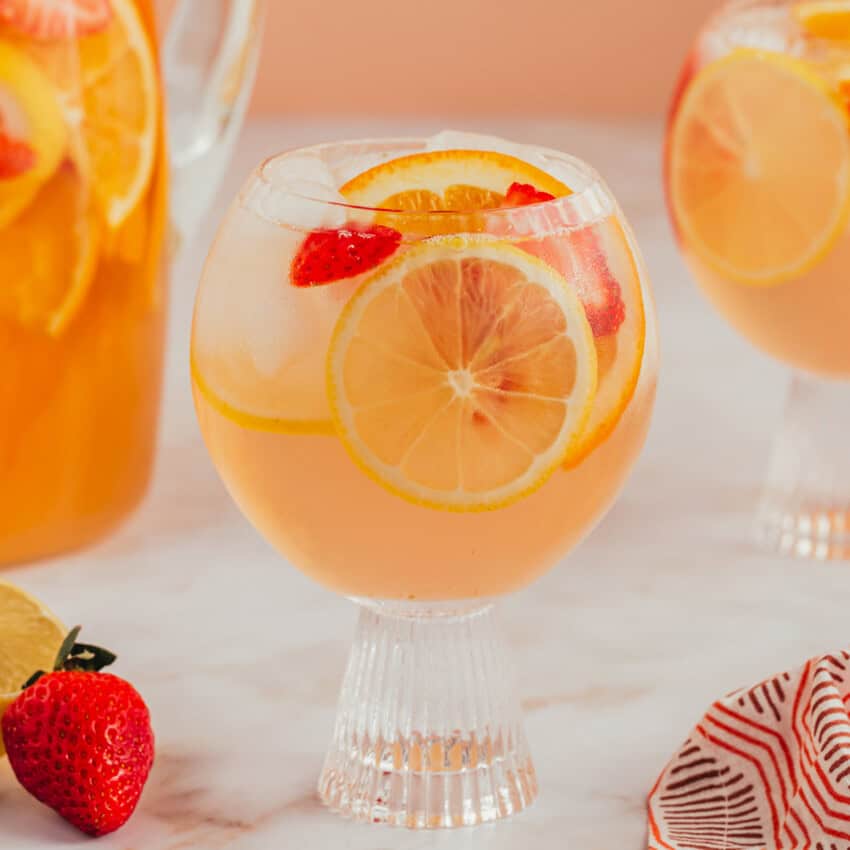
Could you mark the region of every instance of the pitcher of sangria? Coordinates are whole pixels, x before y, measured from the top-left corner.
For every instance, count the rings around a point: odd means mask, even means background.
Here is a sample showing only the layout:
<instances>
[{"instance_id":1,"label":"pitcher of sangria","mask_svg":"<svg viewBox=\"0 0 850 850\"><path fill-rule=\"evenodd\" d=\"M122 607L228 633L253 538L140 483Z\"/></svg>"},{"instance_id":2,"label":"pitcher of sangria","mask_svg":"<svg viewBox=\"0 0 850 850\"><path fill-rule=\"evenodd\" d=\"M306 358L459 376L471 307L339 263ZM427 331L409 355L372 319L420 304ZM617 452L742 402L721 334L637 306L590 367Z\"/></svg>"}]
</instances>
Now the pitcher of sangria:
<instances>
[{"instance_id":1,"label":"pitcher of sangria","mask_svg":"<svg viewBox=\"0 0 850 850\"><path fill-rule=\"evenodd\" d=\"M0 565L43 557L85 545L112 530L140 502L150 477L161 388L170 247L186 235L211 198L242 118L256 65L263 0L186 0L174 11L163 54L161 76L152 0L0 0ZM165 134L165 94L161 79L168 79L171 148Z\"/></svg>"}]
</instances>

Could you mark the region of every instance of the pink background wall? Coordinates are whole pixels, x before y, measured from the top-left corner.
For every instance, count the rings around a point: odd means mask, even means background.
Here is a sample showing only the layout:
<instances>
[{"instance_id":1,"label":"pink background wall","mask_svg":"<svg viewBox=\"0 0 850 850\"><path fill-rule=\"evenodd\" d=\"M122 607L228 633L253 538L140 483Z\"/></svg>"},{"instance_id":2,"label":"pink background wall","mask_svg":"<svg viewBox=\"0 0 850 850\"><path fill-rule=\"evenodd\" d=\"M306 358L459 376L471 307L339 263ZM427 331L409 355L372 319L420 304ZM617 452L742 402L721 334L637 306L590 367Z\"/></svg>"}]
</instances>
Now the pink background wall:
<instances>
[{"instance_id":1,"label":"pink background wall","mask_svg":"<svg viewBox=\"0 0 850 850\"><path fill-rule=\"evenodd\" d=\"M511 113L539 116L575 114L654 114L665 108L675 77L697 29L720 0L267 0L270 11L260 75L254 102L255 113L393 115L492 115Z\"/></svg>"}]
</instances>

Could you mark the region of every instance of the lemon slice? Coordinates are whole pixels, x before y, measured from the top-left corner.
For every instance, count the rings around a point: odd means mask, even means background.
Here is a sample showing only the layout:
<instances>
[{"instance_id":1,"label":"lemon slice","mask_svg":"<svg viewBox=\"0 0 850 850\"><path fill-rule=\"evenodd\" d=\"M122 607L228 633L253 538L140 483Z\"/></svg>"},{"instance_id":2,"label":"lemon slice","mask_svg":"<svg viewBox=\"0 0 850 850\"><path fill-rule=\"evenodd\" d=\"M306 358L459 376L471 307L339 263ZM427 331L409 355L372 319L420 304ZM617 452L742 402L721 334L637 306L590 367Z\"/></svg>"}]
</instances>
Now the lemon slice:
<instances>
[{"instance_id":1,"label":"lemon slice","mask_svg":"<svg viewBox=\"0 0 850 850\"><path fill-rule=\"evenodd\" d=\"M190 367L193 384L197 391L213 409L236 424L251 430L282 434L299 435L334 436L336 432L333 424L329 418L293 418L284 416L258 415L227 401L218 394L204 376L194 357L191 357Z\"/></svg>"},{"instance_id":2,"label":"lemon slice","mask_svg":"<svg viewBox=\"0 0 850 850\"><path fill-rule=\"evenodd\" d=\"M8 318L20 325L46 332L55 336L61 334L76 315L93 281L97 266L98 250L98 227L83 180L71 163L64 163L42 188L33 201L10 225L0 231L0 319Z\"/></svg>"},{"instance_id":3,"label":"lemon slice","mask_svg":"<svg viewBox=\"0 0 850 850\"><path fill-rule=\"evenodd\" d=\"M551 266L512 246L488 237L441 237L421 243L370 277L346 306L335 330L328 355L328 391L334 422L351 456L370 477L397 495L421 506L452 511L481 511L505 507L534 492L575 449L594 401L597 364L592 332L577 294Z\"/></svg>"},{"instance_id":4,"label":"lemon slice","mask_svg":"<svg viewBox=\"0 0 850 850\"><path fill-rule=\"evenodd\" d=\"M54 88L50 80L25 52L0 40L0 129L31 146L35 156L35 163L32 168L17 177L0 180L0 229L6 226L32 201L39 189L56 169L64 153L67 141L67 132Z\"/></svg>"},{"instance_id":5,"label":"lemon slice","mask_svg":"<svg viewBox=\"0 0 850 850\"><path fill-rule=\"evenodd\" d=\"M705 68L686 91L672 126L669 148L670 195L674 215L685 245L719 273L743 284L762 286L777 284L800 276L826 256L846 226L850 207L850 129L847 111L838 95L810 66L796 58L742 47Z\"/></svg>"},{"instance_id":6,"label":"lemon slice","mask_svg":"<svg viewBox=\"0 0 850 850\"><path fill-rule=\"evenodd\" d=\"M75 161L89 173L104 216L111 229L119 227L138 204L148 187L156 157L160 104L157 75L152 47L145 25L133 0L110 0L114 15L109 25L101 31L77 39L73 50L65 42L41 42L19 39L19 43L47 73L60 94L60 101L78 148L74 153Z\"/></svg>"},{"instance_id":7,"label":"lemon slice","mask_svg":"<svg viewBox=\"0 0 850 850\"><path fill-rule=\"evenodd\" d=\"M850 0L809 0L795 4L793 8L793 14L803 31L812 37L838 41L850 41Z\"/></svg>"},{"instance_id":8,"label":"lemon slice","mask_svg":"<svg viewBox=\"0 0 850 850\"><path fill-rule=\"evenodd\" d=\"M51 670L67 631L58 619L38 601L19 588L4 582L0 582L0 716L18 695L24 683L38 670ZM0 734L0 756L5 752Z\"/></svg>"}]
</instances>

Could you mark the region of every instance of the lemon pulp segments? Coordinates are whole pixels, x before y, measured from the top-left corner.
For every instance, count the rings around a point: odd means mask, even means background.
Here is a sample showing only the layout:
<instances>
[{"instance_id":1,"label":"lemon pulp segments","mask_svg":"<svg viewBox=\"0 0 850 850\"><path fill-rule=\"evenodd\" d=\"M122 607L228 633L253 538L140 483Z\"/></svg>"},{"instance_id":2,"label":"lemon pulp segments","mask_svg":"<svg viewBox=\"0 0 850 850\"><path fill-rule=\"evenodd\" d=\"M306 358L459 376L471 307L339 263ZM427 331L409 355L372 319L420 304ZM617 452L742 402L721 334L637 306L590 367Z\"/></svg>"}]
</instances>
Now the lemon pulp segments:
<instances>
[{"instance_id":1,"label":"lemon pulp segments","mask_svg":"<svg viewBox=\"0 0 850 850\"><path fill-rule=\"evenodd\" d=\"M516 247L490 238L448 237L421 243L368 278L345 308L335 330L328 356L328 390L334 422L351 456L369 476L398 496L422 506L452 511L481 511L504 507L534 492L575 449L590 412L596 388L597 363L592 333L579 297L553 268Z\"/></svg>"}]
</instances>

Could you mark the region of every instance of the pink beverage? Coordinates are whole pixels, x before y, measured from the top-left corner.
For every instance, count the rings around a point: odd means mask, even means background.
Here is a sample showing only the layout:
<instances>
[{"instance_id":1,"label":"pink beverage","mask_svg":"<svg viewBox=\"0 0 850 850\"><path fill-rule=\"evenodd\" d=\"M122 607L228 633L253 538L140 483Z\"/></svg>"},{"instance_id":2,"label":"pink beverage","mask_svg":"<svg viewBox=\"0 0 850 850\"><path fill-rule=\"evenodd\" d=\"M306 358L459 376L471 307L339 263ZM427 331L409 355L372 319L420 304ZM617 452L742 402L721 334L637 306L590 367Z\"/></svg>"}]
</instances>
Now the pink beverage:
<instances>
[{"instance_id":1,"label":"pink beverage","mask_svg":"<svg viewBox=\"0 0 850 850\"><path fill-rule=\"evenodd\" d=\"M585 252L583 277L605 274L616 282L625 317L612 333L590 337L588 364L582 366L576 340L564 339L564 353L546 337L562 330L541 325L539 344L531 316L507 362L484 375L486 382L515 380L512 369L535 375L536 402L517 390L516 410L504 413L516 431L503 436L501 422L490 422L489 396L477 401L471 394L465 409L449 412L446 427L482 431L481 446L468 441L469 451L510 456L503 474L465 501L451 495L457 484L457 462L436 437L422 436L430 417L447 401L437 388L412 415L410 442L419 437L420 455L411 460L410 472L388 475L380 459L394 448L381 442L406 438L392 430L394 420L405 419L419 380L431 380L414 369L380 372L386 365L347 351L340 362L329 364L329 352L356 319L346 312L368 283L362 276L322 286L296 288L286 277L310 229L270 217L262 189L270 171L281 164L276 159L261 168L231 210L208 262L197 304L192 348L194 390L200 423L213 459L240 507L269 541L292 562L326 586L346 595L383 599L436 600L493 597L519 589L538 577L581 539L614 500L645 440L654 396L656 352L652 316L645 311L644 282L619 210L610 204L589 225L566 236L563 247L552 234L497 244L486 260L497 273L502 263L520 275L543 265L531 252L559 260L570 250ZM327 393L335 368L349 381L384 381L379 394L387 403L380 419L361 423L368 433L359 435L350 409L334 412ZM377 347L399 346L398 357L416 357L432 328L406 352L392 325L400 320L390 303L362 318ZM454 257L475 256L475 242L453 249L414 234L403 238L400 252L425 250L423 277ZM309 156L332 158L340 172L381 160L385 147L375 144L355 166L340 148L320 148ZM571 405L578 423L543 464L535 466L535 452L543 453ZM445 321L444 304L422 304L419 320L438 329ZM578 399L563 392L563 382L591 380L595 388ZM464 370L448 368L434 379L446 386ZM552 365L562 355L575 361L563 376ZM404 231L401 215L384 214L381 220ZM539 294L552 278L545 276L528 289ZM544 434L532 433L548 416ZM590 181L590 175L577 172L572 179ZM541 313L550 308L550 298L542 298ZM463 449L448 435L454 453ZM529 444L515 447L511 436Z\"/></svg>"}]
</instances>

